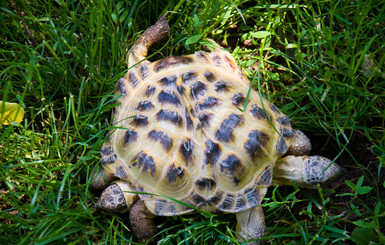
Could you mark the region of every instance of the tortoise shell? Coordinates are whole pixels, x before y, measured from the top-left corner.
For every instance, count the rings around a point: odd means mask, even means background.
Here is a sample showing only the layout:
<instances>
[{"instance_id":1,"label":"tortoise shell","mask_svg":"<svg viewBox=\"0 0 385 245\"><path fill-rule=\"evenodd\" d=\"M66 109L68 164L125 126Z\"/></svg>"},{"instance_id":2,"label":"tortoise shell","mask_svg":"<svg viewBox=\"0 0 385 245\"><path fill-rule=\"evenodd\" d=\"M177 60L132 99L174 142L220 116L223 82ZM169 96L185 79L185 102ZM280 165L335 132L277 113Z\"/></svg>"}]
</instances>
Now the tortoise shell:
<instances>
[{"instance_id":1,"label":"tortoise shell","mask_svg":"<svg viewBox=\"0 0 385 245\"><path fill-rule=\"evenodd\" d=\"M155 62L144 61L130 69L126 75L117 82L115 93L120 96L113 114L115 129L101 150L103 167L141 193L140 197L151 212L157 215L177 215L194 211L193 207L207 211L239 212L259 205L272 181L272 168L278 158L285 154L291 144L294 133L288 117L283 114L271 103L259 96L258 92L250 88L250 83L229 52L217 49L212 53L201 51L181 57L171 56ZM246 102L248 106L243 110Z\"/></svg>"}]
</instances>

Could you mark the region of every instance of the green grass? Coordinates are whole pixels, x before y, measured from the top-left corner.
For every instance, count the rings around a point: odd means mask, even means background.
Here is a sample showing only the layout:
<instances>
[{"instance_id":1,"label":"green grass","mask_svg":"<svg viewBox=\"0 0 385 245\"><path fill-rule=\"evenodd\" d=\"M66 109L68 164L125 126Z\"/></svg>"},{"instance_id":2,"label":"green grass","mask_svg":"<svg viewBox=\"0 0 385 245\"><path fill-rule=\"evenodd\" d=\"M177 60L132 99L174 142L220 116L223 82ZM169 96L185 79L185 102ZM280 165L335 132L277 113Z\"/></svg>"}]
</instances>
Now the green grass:
<instances>
[{"instance_id":1,"label":"green grass","mask_svg":"<svg viewBox=\"0 0 385 245\"><path fill-rule=\"evenodd\" d=\"M22 123L0 126L0 244L127 244L133 239L126 217L102 212L95 207L96 196L89 187L90 174L100 159L99 151L111 126L110 119L114 99L112 92L115 81L127 73L126 52L141 33L167 10L171 29L170 39L154 48L149 59L154 60L170 55L181 55L200 50L206 38L211 38L228 48L259 91L290 117L294 128L305 130L313 141L314 153L327 155L347 168L350 173L332 186L320 187L317 191L286 187L271 187L262 204L265 212L267 228L265 240L273 244L368 244L370 240L375 244L385 243L385 179L384 175L385 141L385 66L385 5L380 1L278 1L273 4L268 1L177 1L101 1L15 1L0 0L0 100L19 103L26 110ZM159 233L157 238L161 244L221 244L234 238L235 220L234 215L215 215L207 217L198 214L157 219Z\"/></svg>"}]
</instances>

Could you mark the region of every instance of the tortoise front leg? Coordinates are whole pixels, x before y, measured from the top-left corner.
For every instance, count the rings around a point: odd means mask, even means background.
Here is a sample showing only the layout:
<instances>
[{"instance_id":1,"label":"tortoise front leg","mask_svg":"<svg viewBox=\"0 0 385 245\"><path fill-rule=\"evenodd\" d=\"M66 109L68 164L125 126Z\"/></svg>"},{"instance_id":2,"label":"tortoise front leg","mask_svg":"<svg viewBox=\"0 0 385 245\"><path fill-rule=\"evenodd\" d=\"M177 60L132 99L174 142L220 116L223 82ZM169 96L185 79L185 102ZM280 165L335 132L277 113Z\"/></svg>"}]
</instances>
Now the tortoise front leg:
<instances>
[{"instance_id":1,"label":"tortoise front leg","mask_svg":"<svg viewBox=\"0 0 385 245\"><path fill-rule=\"evenodd\" d=\"M131 192L135 191L128 183L122 180L117 180L103 191L98 201L98 207L108 211L123 213L128 211L133 206L134 202L138 199L138 195Z\"/></svg>"},{"instance_id":2,"label":"tortoise front leg","mask_svg":"<svg viewBox=\"0 0 385 245\"><path fill-rule=\"evenodd\" d=\"M243 238L247 241L253 239L258 239L263 237L265 232L265 219L263 211L261 205L256 206L256 207L240 212L236 214L237 223L236 227L236 231L242 238L239 238L238 241L243 242ZM252 241L245 244L253 245L257 245L261 244L260 241Z\"/></svg>"}]
</instances>

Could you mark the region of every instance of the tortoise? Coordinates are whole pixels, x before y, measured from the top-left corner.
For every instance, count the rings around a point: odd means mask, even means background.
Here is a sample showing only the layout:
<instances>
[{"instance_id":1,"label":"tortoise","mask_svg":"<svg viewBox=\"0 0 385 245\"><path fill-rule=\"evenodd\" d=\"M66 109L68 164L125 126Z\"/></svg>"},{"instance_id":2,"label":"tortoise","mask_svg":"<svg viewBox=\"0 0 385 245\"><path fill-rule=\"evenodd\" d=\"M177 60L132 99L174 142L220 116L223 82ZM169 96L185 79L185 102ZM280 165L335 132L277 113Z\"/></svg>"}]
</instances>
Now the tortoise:
<instances>
[{"instance_id":1,"label":"tortoise","mask_svg":"<svg viewBox=\"0 0 385 245\"><path fill-rule=\"evenodd\" d=\"M101 149L101 167L94 173L92 187L96 189L104 190L98 200L98 206L103 209L121 213L128 212L133 232L140 242L147 242L157 233L154 221L155 216L170 216L187 214L199 210L214 212L235 213L237 222L236 229L240 241L254 240L248 244L258 244L265 233L264 215L260 204L270 185L291 185L294 181L299 187L313 188L345 173L343 168L323 156L308 156L311 150L311 143L304 133L291 127L290 119L273 104L262 97L254 90L249 91L250 83L229 52L222 49L217 45L214 52L199 51L185 56L170 56L154 62L146 60L147 53L151 45L165 39L169 34L169 26L165 15L143 33L128 53L128 64L130 68L125 76L117 81L115 89L118 103L113 112L113 124L116 126ZM241 109L246 104L246 110Z\"/></svg>"}]
</instances>

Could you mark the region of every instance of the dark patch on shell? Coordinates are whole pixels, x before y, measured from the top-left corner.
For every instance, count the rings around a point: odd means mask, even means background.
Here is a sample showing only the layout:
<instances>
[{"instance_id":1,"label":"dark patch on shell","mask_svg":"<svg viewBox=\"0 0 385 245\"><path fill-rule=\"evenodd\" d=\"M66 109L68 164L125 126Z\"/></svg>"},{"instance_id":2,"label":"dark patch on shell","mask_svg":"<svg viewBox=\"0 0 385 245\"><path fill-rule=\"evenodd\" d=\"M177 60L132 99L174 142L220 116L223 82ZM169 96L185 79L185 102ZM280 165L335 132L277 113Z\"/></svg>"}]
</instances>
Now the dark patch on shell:
<instances>
[{"instance_id":1,"label":"dark patch on shell","mask_svg":"<svg viewBox=\"0 0 385 245\"><path fill-rule=\"evenodd\" d=\"M199 122L200 120L201 127L205 128L209 127L210 120L214 114L212 113L203 113L198 116Z\"/></svg>"},{"instance_id":2,"label":"dark patch on shell","mask_svg":"<svg viewBox=\"0 0 385 245\"><path fill-rule=\"evenodd\" d=\"M148 67L146 65L142 64L140 68L140 73L142 77L143 78L147 77L149 73Z\"/></svg>"},{"instance_id":3,"label":"dark patch on shell","mask_svg":"<svg viewBox=\"0 0 385 245\"><path fill-rule=\"evenodd\" d=\"M153 130L148 134L150 138L156 141L158 141L162 144L164 149L167 151L168 151L172 148L173 144L173 139L170 137L165 133L161 131Z\"/></svg>"},{"instance_id":4,"label":"dark patch on shell","mask_svg":"<svg viewBox=\"0 0 385 245\"><path fill-rule=\"evenodd\" d=\"M281 135L284 137L289 138L294 136L295 135L295 131L294 130L290 128L290 129L283 127L281 130Z\"/></svg>"},{"instance_id":5,"label":"dark patch on shell","mask_svg":"<svg viewBox=\"0 0 385 245\"><path fill-rule=\"evenodd\" d=\"M246 207L246 203L243 197L241 196L237 198L235 206L235 210L242 210Z\"/></svg>"},{"instance_id":6,"label":"dark patch on shell","mask_svg":"<svg viewBox=\"0 0 385 245\"><path fill-rule=\"evenodd\" d=\"M278 118L277 117L276 121L283 125L288 126L292 125L290 124L290 120L287 116L283 116Z\"/></svg>"},{"instance_id":7,"label":"dark patch on shell","mask_svg":"<svg viewBox=\"0 0 385 245\"><path fill-rule=\"evenodd\" d=\"M147 116L141 115L137 115L133 118L132 125L137 126L147 126L149 122L148 123L148 119Z\"/></svg>"},{"instance_id":8,"label":"dark patch on shell","mask_svg":"<svg viewBox=\"0 0 385 245\"><path fill-rule=\"evenodd\" d=\"M233 105L237 106L241 103L245 101L245 98L242 93L236 93L238 94L234 94L234 96L233 96L231 101Z\"/></svg>"},{"instance_id":9,"label":"dark patch on shell","mask_svg":"<svg viewBox=\"0 0 385 245\"><path fill-rule=\"evenodd\" d=\"M195 207L196 206L202 203L205 203L206 199L201 196L197 194L193 194L195 195L192 195L192 198L195 203Z\"/></svg>"},{"instance_id":10,"label":"dark patch on shell","mask_svg":"<svg viewBox=\"0 0 385 245\"><path fill-rule=\"evenodd\" d=\"M155 90L156 90L154 86L149 85L146 90L145 92L145 96L149 97L150 95L154 94Z\"/></svg>"},{"instance_id":11,"label":"dark patch on shell","mask_svg":"<svg viewBox=\"0 0 385 245\"><path fill-rule=\"evenodd\" d=\"M248 135L248 140L244 145L244 147L247 152L252 159L259 156L263 156L264 153L262 148L265 147L267 142L269 138L265 133L257 130L252 130Z\"/></svg>"},{"instance_id":12,"label":"dark patch on shell","mask_svg":"<svg viewBox=\"0 0 385 245\"><path fill-rule=\"evenodd\" d=\"M209 178L202 177L202 178L197 179L195 182L195 183L198 187L200 190L205 189L211 190L216 188L216 183L213 179Z\"/></svg>"},{"instance_id":13,"label":"dark patch on shell","mask_svg":"<svg viewBox=\"0 0 385 245\"><path fill-rule=\"evenodd\" d=\"M229 87L228 89L228 83L224 81L220 81L216 83L215 86L215 91L220 92L224 91L228 91Z\"/></svg>"},{"instance_id":14,"label":"dark patch on shell","mask_svg":"<svg viewBox=\"0 0 385 245\"><path fill-rule=\"evenodd\" d=\"M213 197L209 199L208 203L212 204L213 205L217 205L222 198L223 194L223 192L221 191L217 191Z\"/></svg>"},{"instance_id":15,"label":"dark patch on shell","mask_svg":"<svg viewBox=\"0 0 385 245\"><path fill-rule=\"evenodd\" d=\"M240 181L240 179L236 177L233 178L233 183L236 185L238 185Z\"/></svg>"},{"instance_id":16,"label":"dark patch on shell","mask_svg":"<svg viewBox=\"0 0 385 245\"><path fill-rule=\"evenodd\" d=\"M177 77L174 75L170 75L172 76L168 76L163 78L159 80L159 83L164 87L175 87L176 85L176 81Z\"/></svg>"},{"instance_id":17,"label":"dark patch on shell","mask_svg":"<svg viewBox=\"0 0 385 245\"><path fill-rule=\"evenodd\" d=\"M221 172L223 172L229 175L235 176L234 175L237 169L241 167L241 162L239 158L236 155L232 154L220 163L220 168Z\"/></svg>"},{"instance_id":18,"label":"dark patch on shell","mask_svg":"<svg viewBox=\"0 0 385 245\"><path fill-rule=\"evenodd\" d=\"M270 108L275 112L281 113L279 109L273 104L272 105L271 103Z\"/></svg>"},{"instance_id":19,"label":"dark patch on shell","mask_svg":"<svg viewBox=\"0 0 385 245\"><path fill-rule=\"evenodd\" d=\"M158 199L155 205L155 214L158 215L158 216L163 214L164 213L164 209L166 202L166 200Z\"/></svg>"},{"instance_id":20,"label":"dark patch on shell","mask_svg":"<svg viewBox=\"0 0 385 245\"><path fill-rule=\"evenodd\" d=\"M194 117L195 117L195 113L193 108L190 108L190 114Z\"/></svg>"},{"instance_id":21,"label":"dark patch on shell","mask_svg":"<svg viewBox=\"0 0 385 245\"><path fill-rule=\"evenodd\" d=\"M259 195L257 191L255 190L257 189L247 189L244 193L244 195L246 198L250 206L253 207L259 205Z\"/></svg>"},{"instance_id":22,"label":"dark patch on shell","mask_svg":"<svg viewBox=\"0 0 385 245\"><path fill-rule=\"evenodd\" d=\"M267 167L264 171L259 177L257 181L256 185L269 186L271 185L272 181L272 169L269 167Z\"/></svg>"},{"instance_id":23,"label":"dark patch on shell","mask_svg":"<svg viewBox=\"0 0 385 245\"><path fill-rule=\"evenodd\" d=\"M177 213L177 211L175 205L176 204L170 203L169 202L167 210L168 212L169 213L173 215L176 215Z\"/></svg>"},{"instance_id":24,"label":"dark patch on shell","mask_svg":"<svg viewBox=\"0 0 385 245\"><path fill-rule=\"evenodd\" d=\"M212 82L216 79L214 74L208 71L205 71L204 75L207 80L207 81Z\"/></svg>"},{"instance_id":25,"label":"dark patch on shell","mask_svg":"<svg viewBox=\"0 0 385 245\"><path fill-rule=\"evenodd\" d=\"M132 71L130 71L129 74L129 81L132 85L133 87L137 87L136 86L139 81L134 72Z\"/></svg>"},{"instance_id":26,"label":"dark patch on shell","mask_svg":"<svg viewBox=\"0 0 385 245\"><path fill-rule=\"evenodd\" d=\"M220 145L210 140L207 140L205 144L206 148L205 149L205 154L206 158L205 160L205 164L212 164L212 165L216 164L221 154L221 150Z\"/></svg>"},{"instance_id":27,"label":"dark patch on shell","mask_svg":"<svg viewBox=\"0 0 385 245\"><path fill-rule=\"evenodd\" d=\"M179 99L175 94L173 91L169 90L163 90L163 91L159 93L158 97L158 101L163 104L167 103L175 105L181 105L181 103Z\"/></svg>"},{"instance_id":28,"label":"dark patch on shell","mask_svg":"<svg viewBox=\"0 0 385 245\"><path fill-rule=\"evenodd\" d=\"M183 64L188 64L193 62L193 60L191 58L183 56L169 56L157 62L154 68L156 72L158 72L163 69Z\"/></svg>"},{"instance_id":29,"label":"dark patch on shell","mask_svg":"<svg viewBox=\"0 0 385 245\"><path fill-rule=\"evenodd\" d=\"M212 53L212 55L214 62L215 63L217 67L223 67L221 58L216 54L214 53Z\"/></svg>"},{"instance_id":30,"label":"dark patch on shell","mask_svg":"<svg viewBox=\"0 0 385 245\"><path fill-rule=\"evenodd\" d=\"M186 83L192 80L196 80L195 79L197 76L198 75L194 72L186 72L188 73L184 73L181 75L183 83Z\"/></svg>"},{"instance_id":31,"label":"dark patch on shell","mask_svg":"<svg viewBox=\"0 0 385 245\"><path fill-rule=\"evenodd\" d=\"M168 182L174 182L179 178L183 178L184 174L184 170L183 168L178 166L174 163L173 162L169 168L168 168L166 177Z\"/></svg>"},{"instance_id":32,"label":"dark patch on shell","mask_svg":"<svg viewBox=\"0 0 385 245\"><path fill-rule=\"evenodd\" d=\"M101 164L104 166L109 164L114 163L117 157L117 155L115 154L111 155L107 156L109 157L105 157L101 159Z\"/></svg>"},{"instance_id":33,"label":"dark patch on shell","mask_svg":"<svg viewBox=\"0 0 385 245\"><path fill-rule=\"evenodd\" d=\"M122 179L126 178L127 177L127 173L123 166L124 165L120 165L116 170L114 175L119 178Z\"/></svg>"},{"instance_id":34,"label":"dark patch on shell","mask_svg":"<svg viewBox=\"0 0 385 245\"><path fill-rule=\"evenodd\" d=\"M180 85L179 86L178 84L177 89L180 95L184 95L185 90L184 86Z\"/></svg>"},{"instance_id":35,"label":"dark patch on shell","mask_svg":"<svg viewBox=\"0 0 385 245\"><path fill-rule=\"evenodd\" d=\"M186 122L186 126L188 130L190 130L194 128L194 124L189 113L187 107L185 111Z\"/></svg>"},{"instance_id":36,"label":"dark patch on shell","mask_svg":"<svg viewBox=\"0 0 385 245\"><path fill-rule=\"evenodd\" d=\"M146 100L144 101L140 101L137 106L136 109L140 111L150 110L150 109L154 108L154 106L151 101Z\"/></svg>"},{"instance_id":37,"label":"dark patch on shell","mask_svg":"<svg viewBox=\"0 0 385 245\"><path fill-rule=\"evenodd\" d=\"M199 111L211 108L219 104L219 100L217 98L213 97L209 97L207 98L203 101L203 102L196 105L196 110Z\"/></svg>"},{"instance_id":38,"label":"dark patch on shell","mask_svg":"<svg viewBox=\"0 0 385 245\"><path fill-rule=\"evenodd\" d=\"M102 147L100 151L102 155L108 155L112 154L113 151L112 147L108 146L110 147Z\"/></svg>"},{"instance_id":39,"label":"dark patch on shell","mask_svg":"<svg viewBox=\"0 0 385 245\"><path fill-rule=\"evenodd\" d=\"M181 116L175 111L173 110L165 110L161 109L156 115L156 118L159 120L168 121L174 124L175 125L182 126L183 120Z\"/></svg>"},{"instance_id":40,"label":"dark patch on shell","mask_svg":"<svg viewBox=\"0 0 385 245\"><path fill-rule=\"evenodd\" d=\"M227 194L224 200L220 206L219 207L220 210L231 210L234 204L234 195L232 194Z\"/></svg>"},{"instance_id":41,"label":"dark patch on shell","mask_svg":"<svg viewBox=\"0 0 385 245\"><path fill-rule=\"evenodd\" d=\"M145 172L149 170L151 171L151 174L155 174L154 173L156 169L156 166L152 156L148 155L142 151L135 155L135 157L133 159L134 162L131 165L135 167L142 168Z\"/></svg>"},{"instance_id":42,"label":"dark patch on shell","mask_svg":"<svg viewBox=\"0 0 385 245\"><path fill-rule=\"evenodd\" d=\"M194 53L200 58L204 59L206 62L210 60L209 59L207 56L208 56L208 53L203 51L198 51Z\"/></svg>"},{"instance_id":43,"label":"dark patch on shell","mask_svg":"<svg viewBox=\"0 0 385 245\"><path fill-rule=\"evenodd\" d=\"M280 155L282 155L286 153L288 149L288 147L283 137L280 137L277 144L276 149L277 149L277 153Z\"/></svg>"},{"instance_id":44,"label":"dark patch on shell","mask_svg":"<svg viewBox=\"0 0 385 245\"><path fill-rule=\"evenodd\" d=\"M191 162L192 158L193 151L194 145L192 141L188 138L189 139L184 140L181 145L180 150L181 153L187 165Z\"/></svg>"},{"instance_id":45,"label":"dark patch on shell","mask_svg":"<svg viewBox=\"0 0 385 245\"><path fill-rule=\"evenodd\" d=\"M197 100L199 96L203 96L205 93L206 89L206 85L203 83L199 81L198 81L194 83L193 83L191 87L191 97L196 100Z\"/></svg>"},{"instance_id":46,"label":"dark patch on shell","mask_svg":"<svg viewBox=\"0 0 385 245\"><path fill-rule=\"evenodd\" d=\"M135 142L136 141L138 137L138 133L134 130L132 129L128 129L125 134L124 138L124 142L127 143Z\"/></svg>"},{"instance_id":47,"label":"dark patch on shell","mask_svg":"<svg viewBox=\"0 0 385 245\"><path fill-rule=\"evenodd\" d=\"M216 131L215 136L219 141L228 142L232 141L234 139L233 132L234 128L236 127L242 122L243 118L241 115L238 115L233 113L221 123L220 128Z\"/></svg>"},{"instance_id":48,"label":"dark patch on shell","mask_svg":"<svg viewBox=\"0 0 385 245\"><path fill-rule=\"evenodd\" d=\"M257 104L253 104L252 107L252 109L250 111L252 115L258 119L265 119L266 117L265 111L263 109L259 108Z\"/></svg>"},{"instance_id":49,"label":"dark patch on shell","mask_svg":"<svg viewBox=\"0 0 385 245\"><path fill-rule=\"evenodd\" d=\"M122 95L123 96L125 97L127 94L126 88L125 87L124 78L122 78L117 81L117 86L119 91Z\"/></svg>"}]
</instances>

